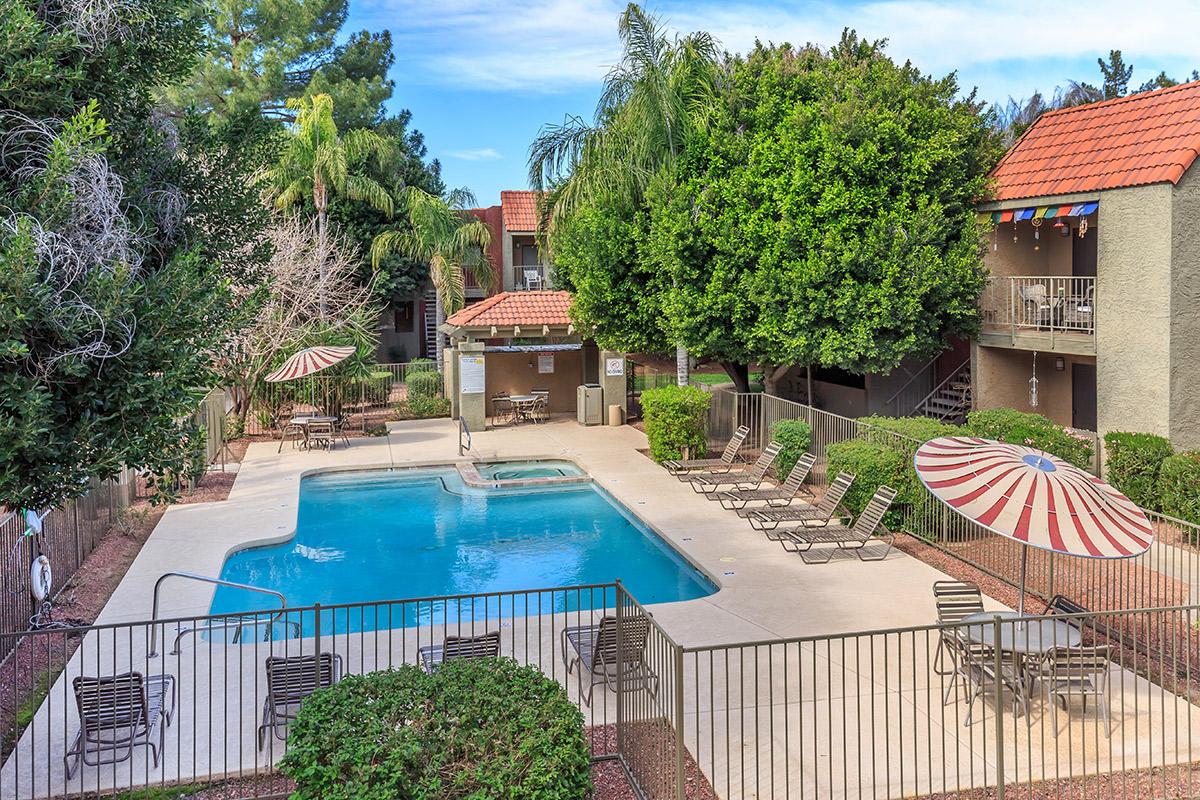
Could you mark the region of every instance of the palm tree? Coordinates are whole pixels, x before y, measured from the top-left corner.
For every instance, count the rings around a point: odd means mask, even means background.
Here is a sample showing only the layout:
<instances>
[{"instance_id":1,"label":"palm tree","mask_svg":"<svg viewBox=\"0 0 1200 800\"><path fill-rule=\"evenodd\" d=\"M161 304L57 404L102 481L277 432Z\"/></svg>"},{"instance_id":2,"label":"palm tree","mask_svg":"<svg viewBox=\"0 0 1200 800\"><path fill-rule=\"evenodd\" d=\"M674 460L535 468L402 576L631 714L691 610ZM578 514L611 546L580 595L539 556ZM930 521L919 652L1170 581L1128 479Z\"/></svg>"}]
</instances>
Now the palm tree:
<instances>
[{"instance_id":1,"label":"palm tree","mask_svg":"<svg viewBox=\"0 0 1200 800\"><path fill-rule=\"evenodd\" d=\"M279 163L265 171L266 195L277 209L285 209L311 201L316 213L319 254L327 253L328 238L328 207L331 194L343 194L352 199L365 202L390 216L393 210L393 201L386 189L374 179L355 171L355 167L372 156L381 161L390 155L393 147L387 140L370 130L358 129L340 133L333 118L333 99L327 94L316 94L310 99L301 98L288 100L288 107L298 112ZM325 281L324 262L322 257L319 290L321 294L321 315L325 313L324 285Z\"/></svg>"},{"instance_id":2,"label":"palm tree","mask_svg":"<svg viewBox=\"0 0 1200 800\"><path fill-rule=\"evenodd\" d=\"M495 286L495 275L485 253L491 242L491 229L481 220L468 213L465 209L474 204L474 196L465 189L452 190L444 197L430 194L413 185L404 189L403 204L406 226L402 229L386 231L376 236L371 247L372 264L377 268L380 260L390 253L396 252L429 264L431 281L435 290L437 337L438 344L436 356L438 367L442 368L443 354L441 326L446 316L462 308L465 303L466 275L470 273L485 292L490 292Z\"/></svg>"},{"instance_id":3,"label":"palm tree","mask_svg":"<svg viewBox=\"0 0 1200 800\"><path fill-rule=\"evenodd\" d=\"M639 6L631 2L621 16L618 28L623 47L622 60L609 71L591 124L575 116L561 125L546 126L530 148L530 184L546 193L548 233L552 236L555 225L597 197L615 195L636 209L651 181L669 176L692 134L705 124L715 101L717 47L708 33L700 32L669 39L656 19L646 14ZM681 385L687 382L688 359L686 349L677 345L677 380Z\"/></svg>"}]
</instances>

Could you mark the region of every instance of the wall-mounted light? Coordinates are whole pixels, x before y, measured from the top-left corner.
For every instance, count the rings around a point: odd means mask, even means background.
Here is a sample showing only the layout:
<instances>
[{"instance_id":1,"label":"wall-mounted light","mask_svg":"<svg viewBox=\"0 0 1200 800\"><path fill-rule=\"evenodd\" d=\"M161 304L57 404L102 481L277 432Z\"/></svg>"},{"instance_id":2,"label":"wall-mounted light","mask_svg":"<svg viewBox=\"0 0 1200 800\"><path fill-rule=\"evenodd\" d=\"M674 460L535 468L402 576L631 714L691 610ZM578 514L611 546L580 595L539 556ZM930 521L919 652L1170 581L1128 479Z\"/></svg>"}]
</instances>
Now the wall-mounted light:
<instances>
[{"instance_id":1,"label":"wall-mounted light","mask_svg":"<svg viewBox=\"0 0 1200 800\"><path fill-rule=\"evenodd\" d=\"M1060 356L1055 358L1055 369L1060 372L1065 371L1065 359Z\"/></svg>"}]
</instances>

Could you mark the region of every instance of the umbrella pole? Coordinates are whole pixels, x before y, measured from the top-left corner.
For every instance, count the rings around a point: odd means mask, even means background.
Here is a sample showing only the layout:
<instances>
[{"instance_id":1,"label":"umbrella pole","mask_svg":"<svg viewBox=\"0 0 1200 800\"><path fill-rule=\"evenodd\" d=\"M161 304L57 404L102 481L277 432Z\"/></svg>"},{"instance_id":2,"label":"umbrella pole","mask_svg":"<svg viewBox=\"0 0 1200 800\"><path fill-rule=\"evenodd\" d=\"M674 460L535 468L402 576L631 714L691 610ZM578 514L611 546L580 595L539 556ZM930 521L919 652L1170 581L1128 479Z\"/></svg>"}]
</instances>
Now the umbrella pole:
<instances>
[{"instance_id":1,"label":"umbrella pole","mask_svg":"<svg viewBox=\"0 0 1200 800\"><path fill-rule=\"evenodd\" d=\"M1022 545L1019 577L1020 589L1018 615L1024 617L1026 575L1027 565L1028 545Z\"/></svg>"}]
</instances>

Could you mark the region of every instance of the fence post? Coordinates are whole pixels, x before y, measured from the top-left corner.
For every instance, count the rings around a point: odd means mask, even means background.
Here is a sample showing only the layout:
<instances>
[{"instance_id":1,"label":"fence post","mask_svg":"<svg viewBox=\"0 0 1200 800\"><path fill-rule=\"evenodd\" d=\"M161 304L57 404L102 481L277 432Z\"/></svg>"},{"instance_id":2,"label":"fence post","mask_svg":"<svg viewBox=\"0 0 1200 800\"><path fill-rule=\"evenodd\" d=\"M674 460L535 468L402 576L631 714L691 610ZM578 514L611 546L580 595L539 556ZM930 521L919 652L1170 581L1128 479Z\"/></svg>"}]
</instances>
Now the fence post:
<instances>
[{"instance_id":1,"label":"fence post","mask_svg":"<svg viewBox=\"0 0 1200 800\"><path fill-rule=\"evenodd\" d=\"M617 752L619 756L624 757L623 727L624 715L623 667L624 655L622 638L623 632L624 606L624 592L621 582L617 579L615 592L616 600L616 650L617 654L616 663L616 684L617 688L615 704L616 708L615 727Z\"/></svg>"},{"instance_id":2,"label":"fence post","mask_svg":"<svg viewBox=\"0 0 1200 800\"><path fill-rule=\"evenodd\" d=\"M682 646L673 643L674 653L675 710L674 715L675 739L675 788L676 800L686 800L685 753L684 730L684 684L683 680L684 666L684 655Z\"/></svg>"},{"instance_id":3,"label":"fence post","mask_svg":"<svg viewBox=\"0 0 1200 800\"><path fill-rule=\"evenodd\" d=\"M996 737L996 800L1005 800L1004 731L1003 716L1004 706L1004 700L1003 696L1004 684L1001 679L1003 666L1001 642L1002 642L1002 624L1000 615L995 615L993 619L993 660L995 695Z\"/></svg>"}]
</instances>

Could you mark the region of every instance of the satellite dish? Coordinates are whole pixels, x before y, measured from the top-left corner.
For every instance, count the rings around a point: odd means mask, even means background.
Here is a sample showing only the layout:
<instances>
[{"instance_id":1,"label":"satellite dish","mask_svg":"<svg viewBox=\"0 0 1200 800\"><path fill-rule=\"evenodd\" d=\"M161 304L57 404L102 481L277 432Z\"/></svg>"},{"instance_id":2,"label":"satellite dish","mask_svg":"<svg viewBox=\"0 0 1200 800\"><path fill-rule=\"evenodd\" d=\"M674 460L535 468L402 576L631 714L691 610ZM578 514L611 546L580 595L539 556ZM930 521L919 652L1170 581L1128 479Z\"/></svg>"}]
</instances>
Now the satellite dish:
<instances>
[{"instance_id":1,"label":"satellite dish","mask_svg":"<svg viewBox=\"0 0 1200 800\"><path fill-rule=\"evenodd\" d=\"M34 598L40 603L44 602L49 598L52 585L52 571L49 559L45 555L41 555L31 564L30 585L30 590Z\"/></svg>"}]
</instances>

